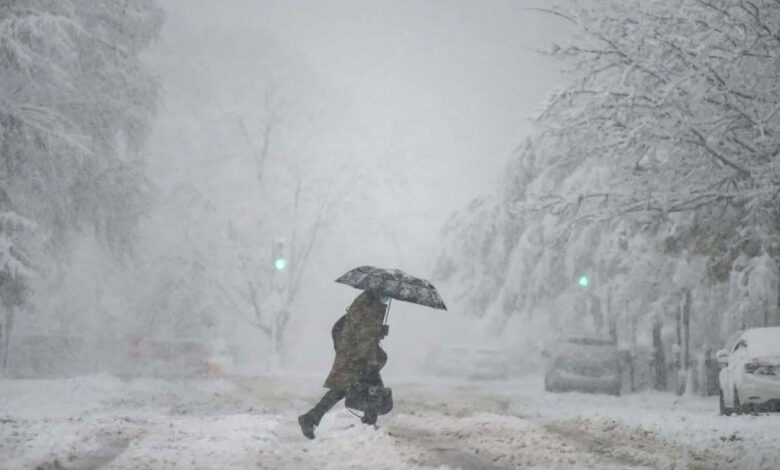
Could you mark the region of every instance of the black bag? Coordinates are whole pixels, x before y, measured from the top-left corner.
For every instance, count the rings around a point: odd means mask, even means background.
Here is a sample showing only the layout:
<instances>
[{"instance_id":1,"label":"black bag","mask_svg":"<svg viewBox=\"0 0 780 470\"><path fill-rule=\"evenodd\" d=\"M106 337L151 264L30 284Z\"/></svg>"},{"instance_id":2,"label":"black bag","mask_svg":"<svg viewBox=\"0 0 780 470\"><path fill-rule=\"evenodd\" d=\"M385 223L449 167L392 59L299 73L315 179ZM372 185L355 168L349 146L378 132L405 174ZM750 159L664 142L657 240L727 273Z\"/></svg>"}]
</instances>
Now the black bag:
<instances>
[{"instance_id":1,"label":"black bag","mask_svg":"<svg viewBox=\"0 0 780 470\"><path fill-rule=\"evenodd\" d=\"M363 382L358 382L350 385L347 390L347 394L345 398L345 407L364 412L370 410L374 411L378 415L383 415L389 413L393 407L392 392L391 388L387 388L382 385L373 385Z\"/></svg>"}]
</instances>

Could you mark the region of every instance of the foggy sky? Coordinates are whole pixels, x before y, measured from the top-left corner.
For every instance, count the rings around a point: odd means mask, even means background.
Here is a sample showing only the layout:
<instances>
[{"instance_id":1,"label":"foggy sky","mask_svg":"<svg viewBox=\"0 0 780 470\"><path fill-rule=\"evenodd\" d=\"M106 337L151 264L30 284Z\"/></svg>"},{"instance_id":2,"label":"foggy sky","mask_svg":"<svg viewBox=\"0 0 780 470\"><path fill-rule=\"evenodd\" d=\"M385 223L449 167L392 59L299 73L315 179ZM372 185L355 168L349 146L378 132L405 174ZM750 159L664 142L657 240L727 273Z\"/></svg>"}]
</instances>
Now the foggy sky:
<instances>
[{"instance_id":1,"label":"foggy sky","mask_svg":"<svg viewBox=\"0 0 780 470\"><path fill-rule=\"evenodd\" d=\"M554 36L549 19L536 12L521 11L520 7L531 3L518 1L336 2L273 2L263 11L268 30L300 52L323 78L346 89L355 99L359 114L355 123L380 139L375 145L405 142L410 151L429 158L438 182L421 180L418 185L436 185L440 192L431 204L445 211L457 208L474 195L491 189L506 157L528 127L526 118L555 83L557 65L533 52L531 48L543 49Z\"/></svg>"},{"instance_id":2,"label":"foggy sky","mask_svg":"<svg viewBox=\"0 0 780 470\"><path fill-rule=\"evenodd\" d=\"M547 48L560 32L561 23L540 13L521 9L539 2L499 0L489 2L469 1L279 1L229 0L215 3L205 0L165 1L169 19L163 38L169 41L180 27L201 31L201 40L178 53L190 55L191 64L204 57L203 45L213 33L235 38L235 47L223 52L221 71L226 77L242 72L243 54L262 53L262 48L251 45L271 37L292 56L289 61L304 64L323 82L348 96L355 108L348 118L351 134L367 148L397 147L425 160L432 171L421 174L407 174L412 187L436 190L421 193L434 214L448 214L478 194L491 191L507 156L529 128L528 117L561 80L557 73L559 65L534 51Z\"/></svg>"}]
</instances>

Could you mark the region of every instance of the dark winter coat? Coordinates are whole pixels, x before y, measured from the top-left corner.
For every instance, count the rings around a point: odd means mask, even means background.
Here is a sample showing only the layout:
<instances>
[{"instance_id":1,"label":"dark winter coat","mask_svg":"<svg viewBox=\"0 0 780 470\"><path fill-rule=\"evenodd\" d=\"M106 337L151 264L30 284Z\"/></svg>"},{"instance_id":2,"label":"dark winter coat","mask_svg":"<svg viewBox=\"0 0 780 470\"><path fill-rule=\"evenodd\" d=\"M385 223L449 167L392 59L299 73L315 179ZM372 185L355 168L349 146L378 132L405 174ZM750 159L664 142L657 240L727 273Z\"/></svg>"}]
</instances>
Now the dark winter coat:
<instances>
[{"instance_id":1,"label":"dark winter coat","mask_svg":"<svg viewBox=\"0 0 780 470\"><path fill-rule=\"evenodd\" d=\"M336 354L331 371L325 382L324 387L331 389L345 389L351 384L365 379L383 367L387 359L386 353L378 346L384 335L383 321L386 307L375 294L364 292L356 298L348 309L346 314L334 325L333 332L334 346Z\"/></svg>"}]
</instances>

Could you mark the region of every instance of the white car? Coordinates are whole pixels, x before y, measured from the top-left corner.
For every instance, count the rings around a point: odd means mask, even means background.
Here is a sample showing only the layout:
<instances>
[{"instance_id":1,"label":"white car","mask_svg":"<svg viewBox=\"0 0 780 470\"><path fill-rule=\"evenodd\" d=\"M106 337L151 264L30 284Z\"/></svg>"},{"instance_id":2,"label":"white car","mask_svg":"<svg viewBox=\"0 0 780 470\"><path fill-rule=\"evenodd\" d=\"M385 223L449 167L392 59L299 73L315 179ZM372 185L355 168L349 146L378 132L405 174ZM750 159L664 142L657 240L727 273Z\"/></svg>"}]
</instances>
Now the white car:
<instances>
[{"instance_id":1,"label":"white car","mask_svg":"<svg viewBox=\"0 0 780 470\"><path fill-rule=\"evenodd\" d=\"M780 411L780 327L765 327L751 329L736 333L727 343L725 348L717 352L716 357L723 367L719 375L720 397L720 413L727 416L733 412L740 413L744 411L773 410Z\"/></svg>"}]
</instances>

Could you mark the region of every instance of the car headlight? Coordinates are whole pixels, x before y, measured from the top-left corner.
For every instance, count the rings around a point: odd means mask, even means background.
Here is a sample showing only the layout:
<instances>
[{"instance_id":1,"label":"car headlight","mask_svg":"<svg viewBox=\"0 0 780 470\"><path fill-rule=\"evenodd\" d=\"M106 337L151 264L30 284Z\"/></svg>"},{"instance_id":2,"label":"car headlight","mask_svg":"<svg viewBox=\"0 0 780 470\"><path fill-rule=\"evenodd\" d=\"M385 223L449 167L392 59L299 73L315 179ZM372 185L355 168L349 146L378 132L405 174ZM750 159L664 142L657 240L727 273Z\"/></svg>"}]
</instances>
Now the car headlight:
<instances>
[{"instance_id":1,"label":"car headlight","mask_svg":"<svg viewBox=\"0 0 780 470\"><path fill-rule=\"evenodd\" d=\"M758 375L776 375L775 372L774 367L770 365L762 364L757 361L753 361L745 364L744 369L746 373Z\"/></svg>"}]
</instances>

